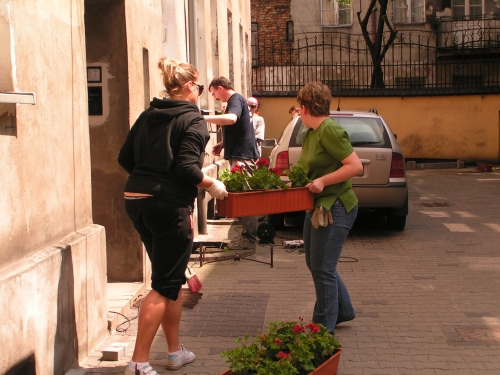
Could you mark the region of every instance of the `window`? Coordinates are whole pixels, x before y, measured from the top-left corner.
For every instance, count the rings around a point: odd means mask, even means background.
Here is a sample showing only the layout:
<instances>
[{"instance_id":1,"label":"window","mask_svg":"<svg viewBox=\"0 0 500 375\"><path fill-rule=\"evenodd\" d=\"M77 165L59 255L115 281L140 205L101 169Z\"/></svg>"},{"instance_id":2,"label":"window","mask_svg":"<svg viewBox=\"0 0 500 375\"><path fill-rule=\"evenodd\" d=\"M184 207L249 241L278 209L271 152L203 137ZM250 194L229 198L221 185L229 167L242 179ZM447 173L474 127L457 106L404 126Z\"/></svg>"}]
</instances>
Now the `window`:
<instances>
[{"instance_id":1,"label":"window","mask_svg":"<svg viewBox=\"0 0 500 375\"><path fill-rule=\"evenodd\" d=\"M470 15L470 18L481 18L483 11L482 0L452 0L452 12L453 18L463 18Z\"/></svg>"},{"instance_id":2,"label":"window","mask_svg":"<svg viewBox=\"0 0 500 375\"><path fill-rule=\"evenodd\" d=\"M292 20L288 20L290 21L286 21L286 41L289 42L293 42L294 40L294 25Z\"/></svg>"},{"instance_id":3,"label":"window","mask_svg":"<svg viewBox=\"0 0 500 375\"><path fill-rule=\"evenodd\" d=\"M352 16L351 1L339 0L321 0L321 26L325 27L338 26L350 26L352 23Z\"/></svg>"},{"instance_id":4,"label":"window","mask_svg":"<svg viewBox=\"0 0 500 375\"><path fill-rule=\"evenodd\" d=\"M394 22L397 23L425 23L424 0L394 0L393 6Z\"/></svg>"},{"instance_id":5,"label":"window","mask_svg":"<svg viewBox=\"0 0 500 375\"><path fill-rule=\"evenodd\" d=\"M252 66L257 68L258 64L259 57L258 44L258 23L256 22L251 22L251 44L252 62Z\"/></svg>"}]
</instances>

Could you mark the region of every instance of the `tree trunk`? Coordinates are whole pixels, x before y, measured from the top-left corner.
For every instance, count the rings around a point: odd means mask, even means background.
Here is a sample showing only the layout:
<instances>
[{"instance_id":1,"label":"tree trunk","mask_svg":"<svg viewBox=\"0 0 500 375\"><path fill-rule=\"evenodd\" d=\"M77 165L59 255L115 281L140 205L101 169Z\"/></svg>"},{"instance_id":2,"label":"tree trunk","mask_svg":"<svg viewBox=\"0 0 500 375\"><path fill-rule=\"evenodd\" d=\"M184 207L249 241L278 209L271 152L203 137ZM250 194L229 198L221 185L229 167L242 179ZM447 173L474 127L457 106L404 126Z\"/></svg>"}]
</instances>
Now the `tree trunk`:
<instances>
[{"instance_id":1,"label":"tree trunk","mask_svg":"<svg viewBox=\"0 0 500 375\"><path fill-rule=\"evenodd\" d=\"M357 16L359 21L364 39L370 52L373 69L371 83L371 88L385 88L384 76L382 68L382 62L388 49L393 42L397 34L397 31L393 29L388 20L387 14L387 9L389 0L371 0L371 1L366 14L362 21L361 16L361 11L357 12ZM368 31L368 24L370 16L375 10L375 6L378 1L380 8L379 24L378 23L374 41L370 40L370 35ZM390 32L390 36L385 44L383 43L384 27L387 26Z\"/></svg>"}]
</instances>

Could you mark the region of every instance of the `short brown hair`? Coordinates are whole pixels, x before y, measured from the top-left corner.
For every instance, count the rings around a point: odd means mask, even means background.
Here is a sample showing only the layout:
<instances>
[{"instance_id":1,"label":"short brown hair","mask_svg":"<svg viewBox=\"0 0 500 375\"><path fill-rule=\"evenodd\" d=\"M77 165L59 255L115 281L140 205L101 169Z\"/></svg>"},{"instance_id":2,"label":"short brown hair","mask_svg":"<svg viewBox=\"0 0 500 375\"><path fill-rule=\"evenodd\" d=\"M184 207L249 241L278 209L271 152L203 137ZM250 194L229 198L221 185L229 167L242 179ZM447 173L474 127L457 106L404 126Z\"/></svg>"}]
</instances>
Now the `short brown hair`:
<instances>
[{"instance_id":1,"label":"short brown hair","mask_svg":"<svg viewBox=\"0 0 500 375\"><path fill-rule=\"evenodd\" d=\"M226 77L220 76L213 79L209 86L209 90L212 87L216 89L217 89L218 86L220 86L228 90L234 90L234 89L231 82Z\"/></svg>"},{"instance_id":2,"label":"short brown hair","mask_svg":"<svg viewBox=\"0 0 500 375\"><path fill-rule=\"evenodd\" d=\"M320 82L310 82L303 87L299 92L297 99L299 104L305 106L310 114L317 117L322 116L328 116L330 113L330 105L332 101L332 97L330 89L328 86L324 85Z\"/></svg>"}]
</instances>

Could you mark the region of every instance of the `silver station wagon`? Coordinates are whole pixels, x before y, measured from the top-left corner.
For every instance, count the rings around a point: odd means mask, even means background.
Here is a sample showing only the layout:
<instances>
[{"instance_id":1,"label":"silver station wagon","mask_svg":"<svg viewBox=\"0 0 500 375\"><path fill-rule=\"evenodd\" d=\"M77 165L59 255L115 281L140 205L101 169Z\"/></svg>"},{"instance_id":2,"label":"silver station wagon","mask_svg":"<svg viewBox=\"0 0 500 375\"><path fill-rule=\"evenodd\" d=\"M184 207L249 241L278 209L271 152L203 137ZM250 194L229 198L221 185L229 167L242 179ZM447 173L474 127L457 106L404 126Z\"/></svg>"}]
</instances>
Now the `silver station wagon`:
<instances>
[{"instance_id":1,"label":"silver station wagon","mask_svg":"<svg viewBox=\"0 0 500 375\"><path fill-rule=\"evenodd\" d=\"M367 211L381 213L386 217L388 228L396 230L404 229L408 212L408 189L405 168L405 158L394 133L380 115L374 109L369 112L347 111L339 111L331 112L330 117L342 126L348 134L352 145L363 165L363 172L357 176L353 178L353 189L359 201L360 212ZM301 155L303 134L308 130L303 124L300 117L292 118L286 126L280 138L270 154L270 166L278 169L281 173L287 169L290 164L296 165ZM278 229L283 227L285 217L283 213L269 216L269 223ZM282 176L283 181L287 181L286 177Z\"/></svg>"}]
</instances>

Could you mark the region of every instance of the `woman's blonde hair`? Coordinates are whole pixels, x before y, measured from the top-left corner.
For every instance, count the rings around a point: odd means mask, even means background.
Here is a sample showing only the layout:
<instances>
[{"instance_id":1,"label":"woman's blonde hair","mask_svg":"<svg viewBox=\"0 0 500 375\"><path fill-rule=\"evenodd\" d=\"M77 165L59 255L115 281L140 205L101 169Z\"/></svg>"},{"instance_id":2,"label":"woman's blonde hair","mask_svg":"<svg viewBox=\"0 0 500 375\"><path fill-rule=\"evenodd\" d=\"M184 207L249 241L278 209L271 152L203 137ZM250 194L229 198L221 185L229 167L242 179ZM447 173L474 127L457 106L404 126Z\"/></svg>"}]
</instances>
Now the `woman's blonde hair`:
<instances>
[{"instance_id":1,"label":"woman's blonde hair","mask_svg":"<svg viewBox=\"0 0 500 375\"><path fill-rule=\"evenodd\" d=\"M161 71L163 82L165 89L162 93L162 96L169 97L180 95L186 83L190 81L194 82L198 79L199 73L191 64L163 57L158 61L158 67Z\"/></svg>"}]
</instances>

